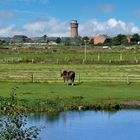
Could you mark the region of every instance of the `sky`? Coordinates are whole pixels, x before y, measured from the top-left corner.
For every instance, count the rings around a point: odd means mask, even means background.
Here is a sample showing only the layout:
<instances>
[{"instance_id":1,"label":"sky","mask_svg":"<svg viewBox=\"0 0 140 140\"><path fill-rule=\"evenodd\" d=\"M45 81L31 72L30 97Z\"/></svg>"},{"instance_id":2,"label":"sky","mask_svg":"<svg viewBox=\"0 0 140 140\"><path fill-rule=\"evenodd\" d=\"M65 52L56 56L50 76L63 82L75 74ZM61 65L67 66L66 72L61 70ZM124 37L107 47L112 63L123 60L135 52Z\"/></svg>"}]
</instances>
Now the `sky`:
<instances>
[{"instance_id":1,"label":"sky","mask_svg":"<svg viewBox=\"0 0 140 140\"><path fill-rule=\"evenodd\" d=\"M79 25L78 31L80 36L95 36L101 34L105 34L109 36L114 36L118 34L124 34L128 35L136 33L140 33L140 0L0 0L0 36L5 37L11 37L15 35L26 35L30 37L41 36L45 35L50 36L55 36L59 37L70 36L70 24L71 20L75 19L78 21Z\"/></svg>"}]
</instances>

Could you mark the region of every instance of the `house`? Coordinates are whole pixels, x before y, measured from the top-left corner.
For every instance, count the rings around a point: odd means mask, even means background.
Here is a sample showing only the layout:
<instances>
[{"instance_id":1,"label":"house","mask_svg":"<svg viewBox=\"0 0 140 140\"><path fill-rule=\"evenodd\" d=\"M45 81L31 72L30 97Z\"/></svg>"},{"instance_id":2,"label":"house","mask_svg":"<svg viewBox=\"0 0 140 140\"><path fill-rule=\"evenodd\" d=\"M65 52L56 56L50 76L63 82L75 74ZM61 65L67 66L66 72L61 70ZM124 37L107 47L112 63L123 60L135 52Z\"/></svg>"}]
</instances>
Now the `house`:
<instances>
[{"instance_id":1,"label":"house","mask_svg":"<svg viewBox=\"0 0 140 140\"><path fill-rule=\"evenodd\" d=\"M27 42L25 43L32 43L33 41L31 39L24 35L14 35L12 39L12 42L15 43L19 43L19 44Z\"/></svg>"},{"instance_id":2,"label":"house","mask_svg":"<svg viewBox=\"0 0 140 140\"><path fill-rule=\"evenodd\" d=\"M134 42L133 41L133 37L130 35L127 36L128 43Z\"/></svg>"},{"instance_id":3,"label":"house","mask_svg":"<svg viewBox=\"0 0 140 140\"><path fill-rule=\"evenodd\" d=\"M98 35L100 36L92 37L90 39L91 41L92 39L95 45L100 44L104 44L106 41L106 43L110 41L111 39L111 38L105 35Z\"/></svg>"}]
</instances>

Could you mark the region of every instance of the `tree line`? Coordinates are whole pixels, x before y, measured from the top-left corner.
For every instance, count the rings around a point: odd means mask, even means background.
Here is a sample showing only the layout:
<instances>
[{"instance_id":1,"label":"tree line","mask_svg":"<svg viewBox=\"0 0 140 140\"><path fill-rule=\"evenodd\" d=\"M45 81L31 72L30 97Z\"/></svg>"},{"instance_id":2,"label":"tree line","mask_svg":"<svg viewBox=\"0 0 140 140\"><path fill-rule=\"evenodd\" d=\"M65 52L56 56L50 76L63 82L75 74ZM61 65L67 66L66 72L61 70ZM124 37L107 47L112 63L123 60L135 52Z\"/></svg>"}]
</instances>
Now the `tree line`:
<instances>
[{"instance_id":1,"label":"tree line","mask_svg":"<svg viewBox=\"0 0 140 140\"><path fill-rule=\"evenodd\" d=\"M133 45L138 44L138 41L140 41L140 36L139 34L135 34L128 36L129 35L119 34L118 35L113 37L109 37L103 42L105 43L94 44L94 39L87 36L81 37L82 36L75 37L77 38L65 37L49 37L46 35L41 36L43 37L29 38L25 36L14 36L13 38L6 40L0 39L0 46L5 45L7 45L13 43L20 43L18 42L22 43L31 42L44 43L48 43L52 41L58 44L60 44L66 46L76 45L77 46L85 45L85 43L89 45L109 45L107 46L116 45L114 46L119 45L125 45L125 46L129 45ZM129 40L128 38L129 36Z\"/></svg>"}]
</instances>

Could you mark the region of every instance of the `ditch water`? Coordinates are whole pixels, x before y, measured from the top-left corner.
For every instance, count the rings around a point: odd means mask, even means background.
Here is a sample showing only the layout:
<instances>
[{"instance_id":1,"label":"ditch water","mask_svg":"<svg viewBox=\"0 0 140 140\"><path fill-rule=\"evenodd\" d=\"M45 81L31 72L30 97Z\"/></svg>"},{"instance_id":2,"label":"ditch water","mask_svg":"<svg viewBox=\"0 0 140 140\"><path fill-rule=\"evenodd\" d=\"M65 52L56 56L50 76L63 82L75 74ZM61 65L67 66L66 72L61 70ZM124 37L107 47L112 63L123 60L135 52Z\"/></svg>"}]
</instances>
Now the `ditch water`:
<instances>
[{"instance_id":1,"label":"ditch water","mask_svg":"<svg viewBox=\"0 0 140 140\"><path fill-rule=\"evenodd\" d=\"M40 134L41 140L139 140L140 138L140 110L121 110L116 112L94 111L87 111L73 112L75 111L69 112L65 112L57 114L47 114L43 113L39 114L30 114L28 117L28 125L31 126L45 126L44 130L43 128Z\"/></svg>"}]
</instances>

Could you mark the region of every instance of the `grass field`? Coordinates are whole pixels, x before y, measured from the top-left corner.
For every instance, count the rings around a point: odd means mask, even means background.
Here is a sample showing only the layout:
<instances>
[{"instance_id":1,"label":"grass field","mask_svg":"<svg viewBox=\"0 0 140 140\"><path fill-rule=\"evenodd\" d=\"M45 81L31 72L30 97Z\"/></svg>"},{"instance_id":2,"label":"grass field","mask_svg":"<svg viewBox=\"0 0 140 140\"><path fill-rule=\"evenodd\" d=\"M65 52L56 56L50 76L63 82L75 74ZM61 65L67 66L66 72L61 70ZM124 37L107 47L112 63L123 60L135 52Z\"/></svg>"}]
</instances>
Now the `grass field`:
<instances>
[{"instance_id":1,"label":"grass field","mask_svg":"<svg viewBox=\"0 0 140 140\"><path fill-rule=\"evenodd\" d=\"M8 103L7 99L12 91L13 88L18 87L15 92L18 100L19 108L25 109L28 108L33 111L59 110L61 111L73 109L77 108L81 106L93 107L94 105L101 106L103 108L110 106L110 104L121 104L127 101L136 101L140 102L140 65L136 64L126 65L98 64L76 64L72 63L62 64L57 64L41 62L34 63L30 62L26 63L13 63L0 63L0 109L4 105L3 101L6 101ZM31 53L16 53L6 54L5 52L0 55L0 59L14 59L20 58L27 59L25 58L34 59L42 59L44 62L44 59L49 58L54 59L58 58L63 59L74 59L74 60L83 58L84 54L80 53L77 54L73 53L67 54L69 53L39 53L35 54ZM107 61L111 58L113 59L140 59L140 53L125 53L120 57L120 52L101 52L100 55L100 59ZM60 70L72 70L76 72L75 86L68 86L64 85L62 78L60 75ZM99 55L96 51L95 53L88 53L87 58L94 59L99 59Z\"/></svg>"},{"instance_id":2,"label":"grass field","mask_svg":"<svg viewBox=\"0 0 140 140\"><path fill-rule=\"evenodd\" d=\"M13 88L18 87L15 92L17 96L19 103L20 108L24 109L27 108L33 111L48 111L57 110L62 111L67 110L76 109L80 106L92 107L95 106L101 108L110 108L110 104L114 105L123 104L123 102L136 102L134 101L140 102L140 75L139 77L140 69L140 65L75 65L73 64L69 65L39 64L41 63L35 64L26 64L20 63L22 64L0 64L0 80L1 78L0 87L0 96L2 101L8 98ZM64 85L62 78L60 75L60 69L64 69L73 70L76 72L75 86L68 86ZM34 75L32 80L32 74Z\"/></svg>"},{"instance_id":3,"label":"grass field","mask_svg":"<svg viewBox=\"0 0 140 140\"><path fill-rule=\"evenodd\" d=\"M0 50L0 62L3 63L16 63L23 62L21 63L31 62L36 63L40 62L49 63L83 63L83 61L85 58L85 48L83 47L66 47L65 49L61 47L54 48L48 49L49 48L42 49L38 47L38 48L34 49L36 48L18 48L15 50L8 49L6 50ZM139 64L140 62L140 55L139 51L131 50L124 50L120 51L110 50L97 50L93 48L88 48L87 46L86 57L87 63L99 63L103 64L107 63L124 64Z\"/></svg>"},{"instance_id":4,"label":"grass field","mask_svg":"<svg viewBox=\"0 0 140 140\"><path fill-rule=\"evenodd\" d=\"M76 83L83 82L105 81L115 81L122 82L126 83L128 79L130 83L131 82L140 82L140 74L139 76L140 70L140 65L97 65L71 64L67 65L47 64L41 64L39 63L35 64L29 63L25 64L22 63L18 64L0 64L0 81L19 82L35 82L58 83L63 82L62 77L60 77L60 70L74 70L76 73L76 77L75 81Z\"/></svg>"},{"instance_id":5,"label":"grass field","mask_svg":"<svg viewBox=\"0 0 140 140\"><path fill-rule=\"evenodd\" d=\"M90 103L96 102L99 101L113 100L115 101L134 100L140 100L140 83L133 83L129 85L125 84L126 83L110 82L93 82L91 83L82 83L78 85L72 86L67 86L61 83L50 83L52 84L44 83L0 83L0 96L4 97L8 97L10 92L11 92L12 88L17 87L18 87L16 91L14 92L16 93L18 98L20 99L35 100L33 99L38 100L38 99L43 100L50 98L57 97L57 96L64 97L81 96L84 97L84 100Z\"/></svg>"},{"instance_id":6,"label":"grass field","mask_svg":"<svg viewBox=\"0 0 140 140\"><path fill-rule=\"evenodd\" d=\"M124 102L140 102L140 84L138 83L133 83L129 85L119 82L100 82L82 83L78 85L72 86L67 86L61 83L50 83L52 84L44 83L9 83L5 82L7 83L0 83L0 96L1 106L3 105L2 102L9 97L10 97L10 92L11 94L13 88L17 87L17 90L14 92L16 95L18 103L18 108L22 110L26 110L26 109L34 112L37 111L62 111L67 110L78 109L79 107L80 106L89 108L110 109L117 105L122 106ZM10 102L8 101L6 100L6 102Z\"/></svg>"}]
</instances>

